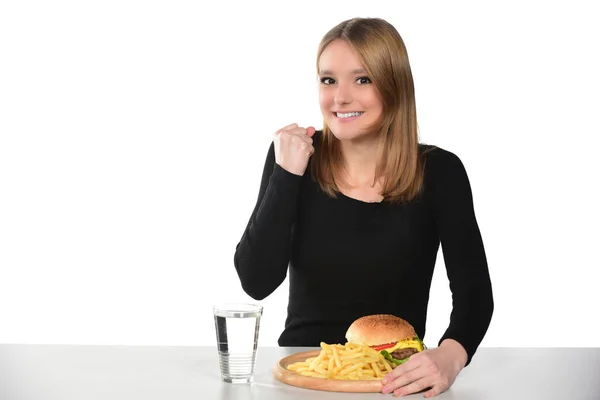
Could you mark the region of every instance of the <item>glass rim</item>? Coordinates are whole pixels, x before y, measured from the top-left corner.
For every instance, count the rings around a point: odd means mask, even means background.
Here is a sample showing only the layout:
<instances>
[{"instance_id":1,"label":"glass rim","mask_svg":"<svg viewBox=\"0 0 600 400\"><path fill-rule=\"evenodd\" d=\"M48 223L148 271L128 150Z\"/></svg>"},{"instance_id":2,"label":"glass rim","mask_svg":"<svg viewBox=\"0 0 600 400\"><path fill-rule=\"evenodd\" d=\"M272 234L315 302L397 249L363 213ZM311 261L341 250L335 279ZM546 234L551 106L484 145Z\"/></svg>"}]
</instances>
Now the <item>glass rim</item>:
<instances>
[{"instance_id":1,"label":"glass rim","mask_svg":"<svg viewBox=\"0 0 600 400\"><path fill-rule=\"evenodd\" d=\"M234 312L238 313L253 312L263 312L263 306L261 305L250 303L232 302L234 303L222 303L213 305L213 312L219 312L217 311L226 312Z\"/></svg>"}]
</instances>

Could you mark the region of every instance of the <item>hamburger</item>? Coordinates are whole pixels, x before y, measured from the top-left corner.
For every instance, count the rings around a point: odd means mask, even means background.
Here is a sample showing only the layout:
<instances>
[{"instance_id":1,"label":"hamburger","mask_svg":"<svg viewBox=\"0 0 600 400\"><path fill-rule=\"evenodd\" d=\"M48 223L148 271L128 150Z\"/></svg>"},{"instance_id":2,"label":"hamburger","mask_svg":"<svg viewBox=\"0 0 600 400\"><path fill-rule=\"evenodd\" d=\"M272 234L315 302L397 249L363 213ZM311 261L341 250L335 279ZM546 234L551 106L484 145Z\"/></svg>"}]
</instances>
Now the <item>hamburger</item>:
<instances>
[{"instance_id":1,"label":"hamburger","mask_svg":"<svg viewBox=\"0 0 600 400\"><path fill-rule=\"evenodd\" d=\"M417 335L412 325L402 318L388 314L376 314L362 317L356 320L351 324L346 333L346 338L348 342L364 345L368 346L378 351L388 360L397 366L407 361L412 355L422 351L427 348Z\"/></svg>"}]
</instances>

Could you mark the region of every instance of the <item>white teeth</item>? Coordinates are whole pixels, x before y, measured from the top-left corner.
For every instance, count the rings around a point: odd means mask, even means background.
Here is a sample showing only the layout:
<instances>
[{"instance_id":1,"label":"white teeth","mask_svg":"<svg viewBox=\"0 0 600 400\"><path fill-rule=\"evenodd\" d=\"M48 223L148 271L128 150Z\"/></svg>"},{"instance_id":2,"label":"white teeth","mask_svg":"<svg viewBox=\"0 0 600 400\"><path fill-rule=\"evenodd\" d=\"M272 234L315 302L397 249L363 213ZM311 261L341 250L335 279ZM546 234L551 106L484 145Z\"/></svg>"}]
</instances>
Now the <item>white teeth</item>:
<instances>
[{"instance_id":1,"label":"white teeth","mask_svg":"<svg viewBox=\"0 0 600 400\"><path fill-rule=\"evenodd\" d=\"M340 118L347 118L352 117L359 116L363 114L363 112L351 112L349 113L336 113L336 116Z\"/></svg>"}]
</instances>

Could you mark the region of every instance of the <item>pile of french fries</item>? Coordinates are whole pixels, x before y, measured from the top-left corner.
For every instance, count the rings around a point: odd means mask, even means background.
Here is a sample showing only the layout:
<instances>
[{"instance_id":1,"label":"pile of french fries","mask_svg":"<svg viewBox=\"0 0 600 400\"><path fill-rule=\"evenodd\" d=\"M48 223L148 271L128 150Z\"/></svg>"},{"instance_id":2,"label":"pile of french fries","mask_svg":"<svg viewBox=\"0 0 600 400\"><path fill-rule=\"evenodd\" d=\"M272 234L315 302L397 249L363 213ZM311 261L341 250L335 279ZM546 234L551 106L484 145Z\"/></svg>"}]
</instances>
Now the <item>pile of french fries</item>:
<instances>
[{"instance_id":1,"label":"pile of french fries","mask_svg":"<svg viewBox=\"0 0 600 400\"><path fill-rule=\"evenodd\" d=\"M321 350L318 356L310 358L302 362L298 362L288 365L287 369L302 375L307 376L329 379L352 380L380 380L395 367L377 351L367 346L350 343L344 345L338 344L328 344L321 342Z\"/></svg>"}]
</instances>

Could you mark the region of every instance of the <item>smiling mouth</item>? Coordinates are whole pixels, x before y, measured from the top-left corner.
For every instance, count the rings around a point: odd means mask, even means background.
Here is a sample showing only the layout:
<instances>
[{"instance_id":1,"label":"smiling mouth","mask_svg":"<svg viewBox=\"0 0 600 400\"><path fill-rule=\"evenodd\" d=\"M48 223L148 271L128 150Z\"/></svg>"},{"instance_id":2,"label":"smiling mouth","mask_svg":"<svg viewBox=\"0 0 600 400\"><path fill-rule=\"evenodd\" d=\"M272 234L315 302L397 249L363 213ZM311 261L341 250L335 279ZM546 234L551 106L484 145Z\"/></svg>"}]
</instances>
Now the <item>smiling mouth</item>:
<instances>
[{"instance_id":1,"label":"smiling mouth","mask_svg":"<svg viewBox=\"0 0 600 400\"><path fill-rule=\"evenodd\" d=\"M343 119L348 118L361 116L365 112L351 112L343 113L333 112L333 115L339 118Z\"/></svg>"}]
</instances>

